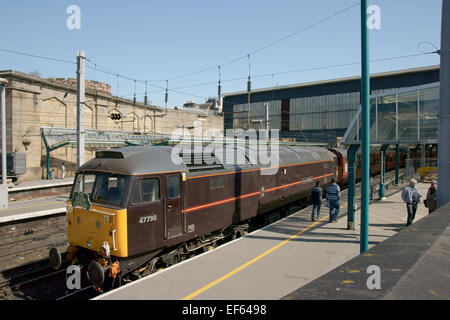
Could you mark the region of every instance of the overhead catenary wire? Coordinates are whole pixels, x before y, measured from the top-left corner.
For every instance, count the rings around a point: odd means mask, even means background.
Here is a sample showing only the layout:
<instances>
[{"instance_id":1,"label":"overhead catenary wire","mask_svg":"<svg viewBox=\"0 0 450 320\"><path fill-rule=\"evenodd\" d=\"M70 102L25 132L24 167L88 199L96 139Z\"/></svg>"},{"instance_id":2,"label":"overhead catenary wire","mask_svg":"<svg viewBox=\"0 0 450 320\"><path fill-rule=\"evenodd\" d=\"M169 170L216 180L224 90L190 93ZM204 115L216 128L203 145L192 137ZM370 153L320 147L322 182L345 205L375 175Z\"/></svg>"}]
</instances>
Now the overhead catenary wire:
<instances>
[{"instance_id":1,"label":"overhead catenary wire","mask_svg":"<svg viewBox=\"0 0 450 320\"><path fill-rule=\"evenodd\" d=\"M158 92L166 90L169 91L175 92L183 95L195 97L205 99L206 97L201 96L185 92L179 90L171 89L170 90L167 85L165 89L164 87L157 85L151 83L154 82L163 81L161 80L141 80L132 78L119 73L114 72L114 71L102 68L102 69L97 68L97 70L106 74L117 76L117 78L120 78L150 86L160 89L161 90L151 92ZM86 59L92 63L94 63L92 60ZM86 67L92 69L94 68L90 66L89 66ZM163 80L166 81L166 85L169 80ZM118 93L117 96L119 96Z\"/></svg>"},{"instance_id":2,"label":"overhead catenary wire","mask_svg":"<svg viewBox=\"0 0 450 320\"><path fill-rule=\"evenodd\" d=\"M219 71L220 68L246 58L251 54L256 54L278 44L299 34L346 12L360 5L359 1L336 12L318 20L291 33L267 44L245 55L240 56L227 61L219 65ZM151 91L153 92L157 92L168 89L152 83L162 82L167 80L140 80L115 72L96 63L89 59L86 60L89 62L95 65L93 66L87 65L87 68L97 71L112 75L128 80L151 86L160 90ZM76 64L76 62L67 60L49 57L0 48L0 51L38 58L63 63ZM181 94L201 98L205 98L205 97L176 90L204 85L209 85L209 82L203 84L191 85L172 88L168 90ZM171 81L211 70L215 68L217 65L213 67L203 68L199 70L187 73L167 79ZM308 69L294 70L277 73L271 73L270 76L277 75L313 70L320 70L315 68L306 68ZM254 78L259 78L269 76L267 73L262 75L253 75ZM236 79L222 80L223 82L240 80L243 78L234 78ZM437 50L431 53L439 53L439 50ZM344 65L358 64L356 63L350 63ZM336 66L323 67L325 68L330 68ZM117 89L117 96L119 96L119 92Z\"/></svg>"},{"instance_id":3,"label":"overhead catenary wire","mask_svg":"<svg viewBox=\"0 0 450 320\"><path fill-rule=\"evenodd\" d=\"M439 55L440 55L441 51L441 50L437 48L434 44L428 41L423 41L419 42L417 46L417 50L422 53L426 53L427 52L422 51L420 47L422 46L420 45L427 44L431 46L435 49L435 51L429 52L428 53L435 53Z\"/></svg>"},{"instance_id":4,"label":"overhead catenary wire","mask_svg":"<svg viewBox=\"0 0 450 320\"><path fill-rule=\"evenodd\" d=\"M272 77L276 75L280 75L292 73L323 70L332 68L356 65L360 64L359 60L358 62L353 62L317 67L313 67L286 71L274 73L261 74L252 76L253 78ZM116 76L117 80L117 96L119 96L119 78L123 78L145 84L154 81L162 81L160 80L137 80L109 70L103 70L95 63L96 67L86 66L91 69ZM402 59L438 53L437 51L422 52L415 54L405 55L371 60L370 63ZM75 62L59 59L47 57L10 50L2 49L0 47L0 51L4 51L10 53L17 54L64 63L76 64ZM186 95L190 95L195 97L204 98L204 97L180 91L177 89L181 89L204 86L213 84L217 82L210 81L191 85L176 87L168 90ZM239 77L230 79L220 80L221 82L232 82L246 79L248 77ZM160 86L152 85L151 83L148 85L161 89L148 92L150 93L155 93L167 89ZM91 59L86 59L92 63L94 63ZM127 95L122 96L126 97Z\"/></svg>"},{"instance_id":5,"label":"overhead catenary wire","mask_svg":"<svg viewBox=\"0 0 450 320\"><path fill-rule=\"evenodd\" d=\"M288 39L313 27L331 19L356 7L360 5L360 1L352 5L321 19L298 30L288 35L274 41L264 46L252 51L247 54L237 57L219 65L223 67L244 59L248 57L249 54L253 55L271 47ZM205 68L199 70L183 74L171 78L168 80L174 80L194 75L212 70L216 68L216 66L213 66Z\"/></svg>"},{"instance_id":6,"label":"overhead catenary wire","mask_svg":"<svg viewBox=\"0 0 450 320\"><path fill-rule=\"evenodd\" d=\"M312 71L317 71L335 68L351 66L360 64L360 61L351 62L331 65L312 67L304 68L272 73L268 73L250 76L253 78L259 78L272 77L272 87L274 87L274 76L279 75ZM421 53L406 55L391 57L374 59L369 62L373 63L403 59L417 57L432 54L437 52L425 52ZM177 87L171 89L169 90L174 90L206 86L215 84L218 82L212 81L195 84ZM248 76L243 76L235 78L227 79L220 79L221 83L239 81L243 80L248 79ZM153 90L155 91L150 91L150 93L160 92L162 90ZM143 93L139 94L142 95Z\"/></svg>"},{"instance_id":7,"label":"overhead catenary wire","mask_svg":"<svg viewBox=\"0 0 450 320\"><path fill-rule=\"evenodd\" d=\"M67 60L50 57L22 52L1 48L0 47L0 51L1 51L14 54L26 56L50 61L63 63L76 65L77 64L76 62Z\"/></svg>"}]
</instances>

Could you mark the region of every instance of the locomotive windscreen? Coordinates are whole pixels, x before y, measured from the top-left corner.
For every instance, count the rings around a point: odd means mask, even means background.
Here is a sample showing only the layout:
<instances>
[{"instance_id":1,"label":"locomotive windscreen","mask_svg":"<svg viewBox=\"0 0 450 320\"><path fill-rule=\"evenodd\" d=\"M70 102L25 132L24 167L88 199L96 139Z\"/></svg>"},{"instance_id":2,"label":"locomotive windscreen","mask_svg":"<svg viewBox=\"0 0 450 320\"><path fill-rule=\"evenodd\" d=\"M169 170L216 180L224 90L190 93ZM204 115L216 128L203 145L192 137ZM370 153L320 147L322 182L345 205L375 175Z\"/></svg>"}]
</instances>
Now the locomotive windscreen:
<instances>
[{"instance_id":1,"label":"locomotive windscreen","mask_svg":"<svg viewBox=\"0 0 450 320\"><path fill-rule=\"evenodd\" d=\"M116 205L120 205L124 196L127 183L127 176L115 174L99 172L93 173L81 173L76 175L74 186L72 190L71 197L75 191L80 191L88 194L91 202L95 202L106 203Z\"/></svg>"}]
</instances>

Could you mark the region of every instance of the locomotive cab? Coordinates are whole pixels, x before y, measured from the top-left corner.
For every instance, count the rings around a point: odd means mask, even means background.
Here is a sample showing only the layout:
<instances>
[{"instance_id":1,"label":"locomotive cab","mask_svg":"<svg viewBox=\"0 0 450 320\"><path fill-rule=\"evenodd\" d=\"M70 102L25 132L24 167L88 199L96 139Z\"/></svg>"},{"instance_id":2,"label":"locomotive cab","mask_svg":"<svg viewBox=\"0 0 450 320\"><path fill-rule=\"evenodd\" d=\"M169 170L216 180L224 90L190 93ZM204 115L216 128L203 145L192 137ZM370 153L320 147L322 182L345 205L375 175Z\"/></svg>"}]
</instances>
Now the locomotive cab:
<instances>
[{"instance_id":1,"label":"locomotive cab","mask_svg":"<svg viewBox=\"0 0 450 320\"><path fill-rule=\"evenodd\" d=\"M67 230L68 241L72 247L84 248L100 254L105 241L111 249L111 255L118 257L125 257L128 255L127 240L127 213L126 202L129 186L130 177L123 175L104 172L81 172L76 175L68 203L67 204Z\"/></svg>"},{"instance_id":2,"label":"locomotive cab","mask_svg":"<svg viewBox=\"0 0 450 320\"><path fill-rule=\"evenodd\" d=\"M185 173L167 173L155 175L131 176L101 172L83 172L77 174L67 206L67 229L69 246L67 258L70 262L79 262L85 265L97 262L94 266L89 265L89 278L102 279L95 281L98 286L102 284L104 277L99 275L109 269L114 263L118 266L119 260L146 252L156 252L165 246L171 240L184 234L185 226L182 211L182 203L185 177ZM126 262L120 266L126 272L133 271L134 263Z\"/></svg>"},{"instance_id":3,"label":"locomotive cab","mask_svg":"<svg viewBox=\"0 0 450 320\"><path fill-rule=\"evenodd\" d=\"M66 203L67 209L67 234L69 245L66 256L67 262L87 268L88 278L96 287L100 287L108 274L114 278L118 275L130 273L142 265L141 259L147 261L173 243L185 233L186 225L182 212L186 189L186 174L181 166L169 168L178 169L159 172L148 170L149 160L142 158L138 159L124 152L106 151L97 153L97 157L84 165L77 172L69 199ZM52 266L56 269L61 266L61 258L57 250L51 250L49 255ZM145 171L139 171L139 165L145 167ZM137 154L130 151L131 155Z\"/></svg>"}]
</instances>

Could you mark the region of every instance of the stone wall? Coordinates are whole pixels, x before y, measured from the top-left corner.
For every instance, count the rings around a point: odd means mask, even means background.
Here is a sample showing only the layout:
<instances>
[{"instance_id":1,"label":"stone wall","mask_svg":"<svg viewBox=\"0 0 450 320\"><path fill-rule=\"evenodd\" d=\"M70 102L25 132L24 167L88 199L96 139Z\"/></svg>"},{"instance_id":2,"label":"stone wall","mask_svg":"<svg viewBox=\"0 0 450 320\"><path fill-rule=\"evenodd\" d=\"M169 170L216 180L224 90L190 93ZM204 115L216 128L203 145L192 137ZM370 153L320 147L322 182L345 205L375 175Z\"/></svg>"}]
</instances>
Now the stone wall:
<instances>
[{"instance_id":1,"label":"stone wall","mask_svg":"<svg viewBox=\"0 0 450 320\"><path fill-rule=\"evenodd\" d=\"M7 151L27 152L27 172L17 180L22 181L45 179L47 175L46 168L46 150L41 134L41 127L76 128L76 87L71 79L54 79L48 80L15 71L0 71L0 77L9 80L6 91L7 121ZM201 121L203 130L214 129L223 131L223 117L218 115L190 112L145 105L138 102L134 106L132 100L124 99L111 96L109 85L98 83L86 84L86 99L84 111L84 123L86 129L109 130L132 132L139 134L159 133L170 134L175 130L184 126L189 127ZM51 166L55 171L57 178L61 176L60 168L64 161L66 169L66 177L73 175L76 168L76 146L66 146L51 152ZM95 149L87 149L85 153L85 162L95 156ZM122 120L116 121L111 119L111 113L118 113L122 114Z\"/></svg>"}]
</instances>

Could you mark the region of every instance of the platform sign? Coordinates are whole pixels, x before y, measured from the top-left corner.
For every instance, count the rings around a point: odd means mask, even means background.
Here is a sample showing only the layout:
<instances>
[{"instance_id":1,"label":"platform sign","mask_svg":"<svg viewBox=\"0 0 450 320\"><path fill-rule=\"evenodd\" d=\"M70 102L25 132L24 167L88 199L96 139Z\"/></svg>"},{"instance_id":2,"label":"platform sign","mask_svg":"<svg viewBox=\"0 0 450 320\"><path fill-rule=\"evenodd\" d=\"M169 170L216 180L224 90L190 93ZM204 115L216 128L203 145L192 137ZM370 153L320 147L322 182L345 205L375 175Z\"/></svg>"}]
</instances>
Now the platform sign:
<instances>
[{"instance_id":1,"label":"platform sign","mask_svg":"<svg viewBox=\"0 0 450 320\"><path fill-rule=\"evenodd\" d=\"M77 207L81 207L87 210L89 210L91 205L91 203L89 199L89 195L83 192L74 192L73 196L71 200L72 205L74 208Z\"/></svg>"},{"instance_id":2,"label":"platform sign","mask_svg":"<svg viewBox=\"0 0 450 320\"><path fill-rule=\"evenodd\" d=\"M2 185L1 183L0 188L0 209L8 209L8 185Z\"/></svg>"}]
</instances>

